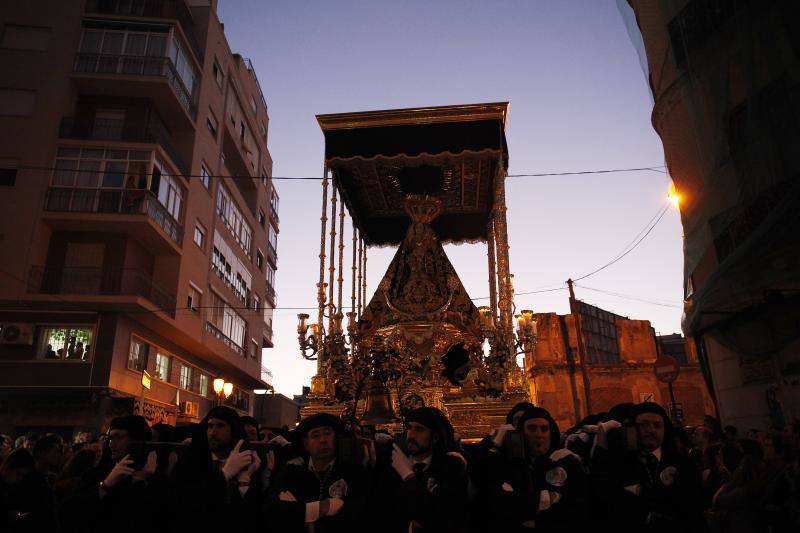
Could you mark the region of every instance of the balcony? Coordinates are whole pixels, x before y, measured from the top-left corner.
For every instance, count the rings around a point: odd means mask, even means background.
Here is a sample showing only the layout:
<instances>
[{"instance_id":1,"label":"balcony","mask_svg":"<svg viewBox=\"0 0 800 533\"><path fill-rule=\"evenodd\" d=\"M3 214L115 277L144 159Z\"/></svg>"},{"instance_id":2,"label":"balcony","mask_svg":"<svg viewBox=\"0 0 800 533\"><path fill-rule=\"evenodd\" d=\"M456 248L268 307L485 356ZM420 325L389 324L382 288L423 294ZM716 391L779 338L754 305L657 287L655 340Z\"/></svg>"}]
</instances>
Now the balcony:
<instances>
[{"instance_id":1,"label":"balcony","mask_svg":"<svg viewBox=\"0 0 800 533\"><path fill-rule=\"evenodd\" d=\"M212 262L211 271L217 275L232 292L245 308L249 307L248 303L251 291L244 286L237 286L237 284L228 277L227 273L220 269L220 268L217 264Z\"/></svg>"},{"instance_id":2,"label":"balcony","mask_svg":"<svg viewBox=\"0 0 800 533\"><path fill-rule=\"evenodd\" d=\"M91 121L85 121L77 120L71 117L64 117L61 122L59 130L59 138L66 139L135 142L153 144L158 144L164 150L181 173L185 175L190 175L190 167L172 143L170 135L163 126L154 121L130 121L119 119L95 119Z\"/></svg>"},{"instance_id":3,"label":"balcony","mask_svg":"<svg viewBox=\"0 0 800 533\"><path fill-rule=\"evenodd\" d=\"M167 57L156 57L91 53L76 53L73 71L74 77L82 90L87 92L130 97L150 96L156 104L161 115L169 121L183 125L187 124L193 127L193 123L196 118L196 106L192 92L187 89L180 77L171 59ZM174 107L175 98L179 103L183 113L176 113ZM154 86L153 80L165 82ZM185 117L181 124L180 118L181 114Z\"/></svg>"},{"instance_id":4,"label":"balcony","mask_svg":"<svg viewBox=\"0 0 800 533\"><path fill-rule=\"evenodd\" d=\"M240 356L245 357L244 349L237 344L231 339L228 337L219 329L210 322L205 322L205 330L219 340L229 348L235 352Z\"/></svg>"},{"instance_id":5,"label":"balcony","mask_svg":"<svg viewBox=\"0 0 800 533\"><path fill-rule=\"evenodd\" d=\"M125 269L107 270L97 267L34 266L30 269L27 292L35 294L107 296L136 296L144 298L169 315L174 316L176 301L175 296L157 286L148 272L140 269Z\"/></svg>"},{"instance_id":6,"label":"balcony","mask_svg":"<svg viewBox=\"0 0 800 533\"><path fill-rule=\"evenodd\" d=\"M94 14L113 15L125 17L138 17L168 19L177 20L183 29L186 38L200 64L203 64L203 51L193 34L195 25L190 12L184 0L87 0L85 12Z\"/></svg>"},{"instance_id":7,"label":"balcony","mask_svg":"<svg viewBox=\"0 0 800 533\"><path fill-rule=\"evenodd\" d=\"M260 373L260 379L270 387L272 387L273 373L266 367L262 365Z\"/></svg>"},{"instance_id":8,"label":"balcony","mask_svg":"<svg viewBox=\"0 0 800 533\"><path fill-rule=\"evenodd\" d=\"M268 242L267 245L267 258L271 263L273 266L277 266L277 254L275 248L272 244L273 243Z\"/></svg>"},{"instance_id":9,"label":"balcony","mask_svg":"<svg viewBox=\"0 0 800 533\"><path fill-rule=\"evenodd\" d=\"M267 300L271 303L273 307L277 306L276 292L273 286L267 283L265 291L265 295Z\"/></svg>"},{"instance_id":10,"label":"balcony","mask_svg":"<svg viewBox=\"0 0 800 533\"><path fill-rule=\"evenodd\" d=\"M279 225L279 218L278 211L272 206L270 206L270 212L271 218L274 222L274 226L277 228Z\"/></svg>"},{"instance_id":11,"label":"balcony","mask_svg":"<svg viewBox=\"0 0 800 533\"><path fill-rule=\"evenodd\" d=\"M153 247L155 252L174 250L180 251L183 238L183 228L171 215L151 191L138 189L63 187L50 187L47 192L44 210L50 213L63 213L68 215L48 215L44 217L53 221L53 225L61 229L84 231L129 231L140 238L144 243ZM125 227L131 223L143 218L161 229L161 234L169 238L172 245L165 248L161 243L164 237L156 238L148 228ZM86 213L101 215L111 215L102 220L94 217L86 217ZM130 217L123 219L122 214Z\"/></svg>"}]
</instances>

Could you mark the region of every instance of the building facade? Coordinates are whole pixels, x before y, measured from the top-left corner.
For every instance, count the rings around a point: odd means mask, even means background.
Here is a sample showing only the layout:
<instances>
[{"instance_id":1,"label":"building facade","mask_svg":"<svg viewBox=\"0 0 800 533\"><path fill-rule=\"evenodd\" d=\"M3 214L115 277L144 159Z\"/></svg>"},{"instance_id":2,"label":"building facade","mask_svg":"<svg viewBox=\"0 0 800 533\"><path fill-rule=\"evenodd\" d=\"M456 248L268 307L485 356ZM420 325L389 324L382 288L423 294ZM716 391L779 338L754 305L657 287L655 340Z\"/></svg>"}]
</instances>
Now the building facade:
<instances>
[{"instance_id":1,"label":"building facade","mask_svg":"<svg viewBox=\"0 0 800 533\"><path fill-rule=\"evenodd\" d=\"M701 363L711 377L721 419L742 429L782 426L800 420L800 151L796 150L800 139L800 18L795 2L781 1L767 3L699 0L661 1L628 0L635 19L629 25L640 51L654 99L652 124L662 140L670 174L681 197L681 216L684 233L685 334L696 341Z\"/></svg>"},{"instance_id":2,"label":"building facade","mask_svg":"<svg viewBox=\"0 0 800 533\"><path fill-rule=\"evenodd\" d=\"M4 258L0 277L0 431L17 434L31 430L69 433L75 429L103 430L111 416L133 412L173 423L197 421L220 400L244 413L252 412L252 390L268 388L269 373L262 360L263 348L271 348L278 225L278 195L271 180L272 162L267 145L268 109L251 62L230 50L213 0L161 0L133 1L89 0L85 2L5 3L0 8L0 63L6 73L0 87L0 256ZM212 384L217 377L234 384L230 398L216 398Z\"/></svg>"},{"instance_id":3,"label":"building facade","mask_svg":"<svg viewBox=\"0 0 800 533\"><path fill-rule=\"evenodd\" d=\"M702 424L704 415L716 412L702 374L693 344L679 335L657 336L648 320L631 320L577 300L583 342L579 346L575 315L559 315L555 313L538 313L538 339L535 349L525 355L525 368L531 401L548 409L562 428L570 428L590 413L606 412L617 403L651 401L661 404L669 412L672 404L668 385L657 380L654 371L654 363L659 355L671 355L680 364L680 373L673 386L678 418L686 425Z\"/></svg>"}]
</instances>

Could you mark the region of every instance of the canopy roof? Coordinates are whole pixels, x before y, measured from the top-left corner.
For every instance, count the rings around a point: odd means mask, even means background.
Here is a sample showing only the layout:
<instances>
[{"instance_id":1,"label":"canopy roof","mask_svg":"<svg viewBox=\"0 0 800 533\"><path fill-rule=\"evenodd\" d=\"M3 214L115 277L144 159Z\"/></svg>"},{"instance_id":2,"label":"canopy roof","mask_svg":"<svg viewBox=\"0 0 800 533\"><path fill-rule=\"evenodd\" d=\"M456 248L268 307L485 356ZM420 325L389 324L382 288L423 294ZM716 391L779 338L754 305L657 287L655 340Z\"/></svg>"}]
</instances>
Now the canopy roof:
<instances>
[{"instance_id":1,"label":"canopy roof","mask_svg":"<svg viewBox=\"0 0 800 533\"><path fill-rule=\"evenodd\" d=\"M408 194L427 194L442 199L443 209L441 216L432 224L441 242L485 241L486 227L492 207L493 184L500 164L504 173L508 160L505 131L509 103L494 103L317 115L317 119L324 134L326 163L333 173L335 183L356 225L368 245L397 245L404 237L410 221L404 211L404 201Z\"/></svg>"}]
</instances>

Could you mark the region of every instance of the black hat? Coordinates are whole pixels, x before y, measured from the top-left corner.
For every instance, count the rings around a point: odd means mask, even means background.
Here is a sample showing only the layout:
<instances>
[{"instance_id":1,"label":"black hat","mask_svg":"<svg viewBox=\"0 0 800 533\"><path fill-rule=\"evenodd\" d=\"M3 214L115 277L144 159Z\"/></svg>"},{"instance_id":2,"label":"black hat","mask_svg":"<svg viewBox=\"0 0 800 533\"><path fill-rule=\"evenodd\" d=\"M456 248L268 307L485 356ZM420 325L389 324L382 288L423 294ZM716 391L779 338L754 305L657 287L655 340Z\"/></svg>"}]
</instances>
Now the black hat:
<instances>
[{"instance_id":1,"label":"black hat","mask_svg":"<svg viewBox=\"0 0 800 533\"><path fill-rule=\"evenodd\" d=\"M621 403L613 406L608 412L606 416L606 420L614 420L622 424L624 424L631 416L631 414L636 406L632 403Z\"/></svg>"},{"instance_id":2,"label":"black hat","mask_svg":"<svg viewBox=\"0 0 800 533\"><path fill-rule=\"evenodd\" d=\"M525 401L515 404L509 411L506 416L506 424L513 424L513 420L516 414L527 409L536 407L532 403Z\"/></svg>"},{"instance_id":3,"label":"black hat","mask_svg":"<svg viewBox=\"0 0 800 533\"><path fill-rule=\"evenodd\" d=\"M211 418L222 420L229 424L231 428L232 442L234 446L240 439L245 439L245 431L239 414L231 408L226 406L216 406L210 410L200 424L200 429L204 435L208 427L208 422Z\"/></svg>"},{"instance_id":4,"label":"black hat","mask_svg":"<svg viewBox=\"0 0 800 533\"><path fill-rule=\"evenodd\" d=\"M542 418L547 420L550 427L550 446L547 453L551 452L560 445L560 431L557 424L548 411L541 407L533 407L527 409L519 419L516 428L518 430L522 430L526 421L531 419Z\"/></svg>"},{"instance_id":5,"label":"black hat","mask_svg":"<svg viewBox=\"0 0 800 533\"><path fill-rule=\"evenodd\" d=\"M301 438L305 438L311 430L322 427L331 427L337 435L343 431L343 425L341 419L334 415L327 413L317 413L302 420L294 432Z\"/></svg>"},{"instance_id":6,"label":"black hat","mask_svg":"<svg viewBox=\"0 0 800 533\"><path fill-rule=\"evenodd\" d=\"M439 409L432 407L420 407L409 412L406 416L405 423L415 422L431 430L432 434L439 435L439 442L442 451L446 452L455 450L455 432L451 424L444 413Z\"/></svg>"},{"instance_id":7,"label":"black hat","mask_svg":"<svg viewBox=\"0 0 800 533\"><path fill-rule=\"evenodd\" d=\"M139 415L128 415L120 417L113 418L110 424L109 431L115 429L124 430L128 432L130 440L135 441L150 441L152 438L152 431L145 418Z\"/></svg>"}]
</instances>

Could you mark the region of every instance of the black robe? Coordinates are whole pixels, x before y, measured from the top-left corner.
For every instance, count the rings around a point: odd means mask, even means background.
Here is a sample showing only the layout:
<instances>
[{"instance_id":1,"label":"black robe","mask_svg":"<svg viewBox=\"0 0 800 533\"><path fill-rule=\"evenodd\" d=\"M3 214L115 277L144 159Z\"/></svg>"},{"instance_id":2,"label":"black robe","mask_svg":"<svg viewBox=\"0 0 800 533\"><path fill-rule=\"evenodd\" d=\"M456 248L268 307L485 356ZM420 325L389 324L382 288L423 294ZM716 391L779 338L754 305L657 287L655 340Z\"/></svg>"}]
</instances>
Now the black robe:
<instances>
[{"instance_id":1,"label":"black robe","mask_svg":"<svg viewBox=\"0 0 800 533\"><path fill-rule=\"evenodd\" d=\"M463 532L468 530L468 481L465 460L457 456L437 453L432 458L431 463L425 471L405 481L388 464L376 470L374 490L371 495L370 506L372 530L394 533L408 533L410 523L414 523L414 531L425 532Z\"/></svg>"},{"instance_id":2,"label":"black robe","mask_svg":"<svg viewBox=\"0 0 800 533\"><path fill-rule=\"evenodd\" d=\"M266 522L272 525L270 530L287 533L303 533L307 531L305 520L306 512L306 504L332 498L340 498L344 503L337 515L318 518L313 524L313 532L318 533L351 532L366 531L364 520L365 505L369 487L368 479L365 470L358 465L334 463L328 471L316 473L309 469L307 461L302 458L297 458L288 462L271 482L264 508ZM280 494L288 491L297 501L281 501Z\"/></svg>"},{"instance_id":3,"label":"black robe","mask_svg":"<svg viewBox=\"0 0 800 533\"><path fill-rule=\"evenodd\" d=\"M593 460L592 474L595 496L608 512L606 519L618 531L656 532L677 531L705 531L702 513L702 485L700 475L694 463L688 458L680 455L670 449L663 449L656 471L656 475L651 478L645 462L639 452L613 453L598 447Z\"/></svg>"},{"instance_id":4,"label":"black robe","mask_svg":"<svg viewBox=\"0 0 800 533\"><path fill-rule=\"evenodd\" d=\"M490 491L494 506L495 529L505 531L530 531L535 525L535 531L579 531L585 523L585 511L588 500L588 478L581 465L580 458L564 450L558 450L547 455L523 460L507 460L501 455L497 455L490 482ZM539 509L543 491L547 492L548 507Z\"/></svg>"}]
</instances>

